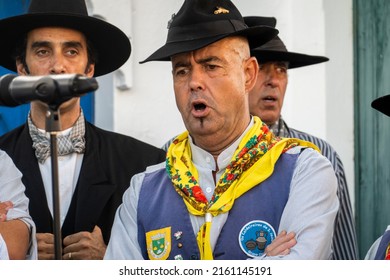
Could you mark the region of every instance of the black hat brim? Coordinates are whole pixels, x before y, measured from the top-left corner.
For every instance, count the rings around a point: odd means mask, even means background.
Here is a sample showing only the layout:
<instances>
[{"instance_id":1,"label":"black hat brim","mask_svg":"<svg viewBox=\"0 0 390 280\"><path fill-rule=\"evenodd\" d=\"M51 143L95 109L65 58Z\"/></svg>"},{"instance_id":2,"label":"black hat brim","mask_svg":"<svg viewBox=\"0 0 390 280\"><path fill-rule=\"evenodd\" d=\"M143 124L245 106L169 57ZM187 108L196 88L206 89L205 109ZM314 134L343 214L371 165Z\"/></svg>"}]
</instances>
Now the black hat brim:
<instances>
[{"instance_id":1,"label":"black hat brim","mask_svg":"<svg viewBox=\"0 0 390 280\"><path fill-rule=\"evenodd\" d=\"M390 117L390 95L386 95L381 97L380 97L371 102L371 107Z\"/></svg>"},{"instance_id":2,"label":"black hat brim","mask_svg":"<svg viewBox=\"0 0 390 280\"><path fill-rule=\"evenodd\" d=\"M207 46L224 38L232 36L243 36L248 38L250 48L255 48L260 46L269 41L273 38L278 34L278 30L271 27L265 26L258 26L244 29L231 33L219 34L221 35L198 39L174 42L167 43L156 51L146 59L140 62L141 64L146 62L153 61L170 61L171 57L177 54L193 51Z\"/></svg>"},{"instance_id":3,"label":"black hat brim","mask_svg":"<svg viewBox=\"0 0 390 280\"><path fill-rule=\"evenodd\" d=\"M298 53L292 52L265 50L257 50L255 49L251 51L252 55L256 57L260 64L261 63L276 61L284 61L289 63L289 69L301 67L325 62L329 61L329 58L322 56L315 56Z\"/></svg>"},{"instance_id":4,"label":"black hat brim","mask_svg":"<svg viewBox=\"0 0 390 280\"><path fill-rule=\"evenodd\" d=\"M127 35L118 28L111 24L100 19L92 17L79 15L62 13L46 14L35 13L33 14L25 14L4 19L0 21L0 30L2 30L3 41L0 45L0 65L12 71L16 72L16 68L15 59L13 55L17 42L21 40L25 34L36 28L43 27L61 27L73 29L82 32L93 45L98 54L98 60L95 66L95 72L94 76L99 76L107 74L117 69L127 61L131 53L131 45Z\"/></svg>"}]
</instances>

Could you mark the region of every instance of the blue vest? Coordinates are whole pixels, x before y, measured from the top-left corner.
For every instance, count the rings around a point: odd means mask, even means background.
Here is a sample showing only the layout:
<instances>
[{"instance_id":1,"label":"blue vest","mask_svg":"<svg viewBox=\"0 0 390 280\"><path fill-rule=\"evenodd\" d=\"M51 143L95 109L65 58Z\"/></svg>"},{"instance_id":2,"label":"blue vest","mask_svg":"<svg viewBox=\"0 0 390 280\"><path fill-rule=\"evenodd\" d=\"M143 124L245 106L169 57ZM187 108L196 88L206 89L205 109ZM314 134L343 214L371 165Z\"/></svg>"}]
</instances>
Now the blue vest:
<instances>
[{"instance_id":1,"label":"blue vest","mask_svg":"<svg viewBox=\"0 0 390 280\"><path fill-rule=\"evenodd\" d=\"M248 255L241 249L239 239L240 231L249 223L253 221L263 221L272 226L277 234L282 213L289 196L291 180L298 155L282 154L275 166L274 172L268 179L239 197L230 211L226 222L219 236L213 253L214 259L249 259ZM144 258L148 259L146 240L146 233L152 231L170 227L171 231L171 236L165 239L170 241L169 245L171 250L168 259L174 259L178 257L189 260L195 260L200 258L200 254L188 211L182 199L175 190L164 168L154 172L146 174L141 189L138 204L137 216L138 230L138 239ZM181 232L179 240L174 236ZM256 247L256 235L252 242Z\"/></svg>"},{"instance_id":2,"label":"blue vest","mask_svg":"<svg viewBox=\"0 0 390 280\"><path fill-rule=\"evenodd\" d=\"M378 248L376 253L375 260L383 260L385 259L385 255L387 248L390 244L390 230L386 230L381 239L381 241Z\"/></svg>"}]
</instances>

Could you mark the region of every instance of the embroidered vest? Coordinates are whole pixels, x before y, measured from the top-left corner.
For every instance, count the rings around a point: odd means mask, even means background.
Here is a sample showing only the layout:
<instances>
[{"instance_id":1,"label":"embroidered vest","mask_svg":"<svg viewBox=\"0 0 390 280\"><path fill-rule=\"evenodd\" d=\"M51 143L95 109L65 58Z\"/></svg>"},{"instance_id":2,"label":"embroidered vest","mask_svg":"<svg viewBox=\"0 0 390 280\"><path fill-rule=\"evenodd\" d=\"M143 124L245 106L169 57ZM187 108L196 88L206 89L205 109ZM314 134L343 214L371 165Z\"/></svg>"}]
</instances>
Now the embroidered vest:
<instances>
[{"instance_id":1,"label":"embroidered vest","mask_svg":"<svg viewBox=\"0 0 390 280\"><path fill-rule=\"evenodd\" d=\"M375 260L384 260L385 258L385 254L387 249L390 244L390 230L387 230L383 235L375 256Z\"/></svg>"},{"instance_id":2,"label":"embroidered vest","mask_svg":"<svg viewBox=\"0 0 390 280\"><path fill-rule=\"evenodd\" d=\"M161 259L180 259L195 260L200 258L199 250L188 212L183 200L176 192L164 169L146 174L141 188L137 211L138 239L144 258L149 259L147 242L157 245L149 244L149 250L155 250L155 252L150 252L157 260L161 251ZM249 258L239 241L240 233L247 224L254 221L261 221L273 228L276 236L282 214L290 192L290 185L294 168L298 155L283 154L277 162L273 174L264 182L244 194L236 200L233 207L229 212L227 220L218 238L213 254L215 259L245 259ZM259 241L265 233L255 232L249 241L251 247L262 246ZM146 236L147 232L155 232L155 238L147 240ZM158 252L157 244L165 243L165 248ZM169 235L164 233L166 228L170 228ZM181 234L176 238L177 233Z\"/></svg>"}]
</instances>

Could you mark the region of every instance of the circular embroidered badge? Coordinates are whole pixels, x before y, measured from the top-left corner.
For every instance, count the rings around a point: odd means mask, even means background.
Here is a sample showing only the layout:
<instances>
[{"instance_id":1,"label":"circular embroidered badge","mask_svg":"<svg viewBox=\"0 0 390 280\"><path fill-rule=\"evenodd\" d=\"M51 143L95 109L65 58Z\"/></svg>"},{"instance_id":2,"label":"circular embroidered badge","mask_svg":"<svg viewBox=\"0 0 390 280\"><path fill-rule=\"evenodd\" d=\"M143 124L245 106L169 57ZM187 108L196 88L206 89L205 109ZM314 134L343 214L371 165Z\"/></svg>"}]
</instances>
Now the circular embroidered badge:
<instances>
[{"instance_id":1,"label":"circular embroidered badge","mask_svg":"<svg viewBox=\"0 0 390 280\"><path fill-rule=\"evenodd\" d=\"M265 248L275 239L276 235L275 231L272 226L268 223L264 221L258 220L254 220L244 225L239 234L239 242L240 246L244 253L250 257L258 257L264 254Z\"/></svg>"}]
</instances>

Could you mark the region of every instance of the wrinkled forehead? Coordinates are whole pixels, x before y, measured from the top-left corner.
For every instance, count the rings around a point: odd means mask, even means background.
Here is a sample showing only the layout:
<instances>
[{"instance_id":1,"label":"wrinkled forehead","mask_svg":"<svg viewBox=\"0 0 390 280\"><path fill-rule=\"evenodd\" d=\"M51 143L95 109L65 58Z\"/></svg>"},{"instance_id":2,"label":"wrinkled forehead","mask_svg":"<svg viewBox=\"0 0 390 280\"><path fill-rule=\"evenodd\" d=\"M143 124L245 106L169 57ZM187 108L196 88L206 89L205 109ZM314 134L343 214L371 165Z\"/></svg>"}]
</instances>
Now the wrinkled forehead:
<instances>
[{"instance_id":1,"label":"wrinkled forehead","mask_svg":"<svg viewBox=\"0 0 390 280\"><path fill-rule=\"evenodd\" d=\"M198 63L202 62L205 60L214 60L227 61L236 58L240 59L241 58L249 57L249 47L246 38L240 37L228 37L215 42L202 48L193 51L177 54L171 57L172 65L183 62L189 63L192 59Z\"/></svg>"}]
</instances>

